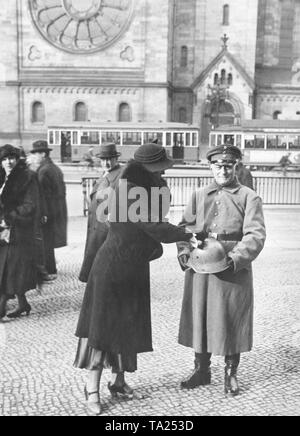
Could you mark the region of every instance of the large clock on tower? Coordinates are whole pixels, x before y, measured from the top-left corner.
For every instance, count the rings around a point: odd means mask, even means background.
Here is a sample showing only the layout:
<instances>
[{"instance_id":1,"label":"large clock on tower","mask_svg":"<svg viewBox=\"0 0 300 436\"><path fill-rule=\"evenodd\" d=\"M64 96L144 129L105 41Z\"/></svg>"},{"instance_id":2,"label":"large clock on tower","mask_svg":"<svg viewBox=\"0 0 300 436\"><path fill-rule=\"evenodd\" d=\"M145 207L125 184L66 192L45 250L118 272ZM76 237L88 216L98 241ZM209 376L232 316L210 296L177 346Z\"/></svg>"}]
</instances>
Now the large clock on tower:
<instances>
[{"instance_id":1,"label":"large clock on tower","mask_svg":"<svg viewBox=\"0 0 300 436\"><path fill-rule=\"evenodd\" d=\"M56 47L71 53L91 53L105 48L114 43L117 39L121 37L128 27L132 17L134 0L28 0L31 14L36 27L43 37Z\"/></svg>"}]
</instances>

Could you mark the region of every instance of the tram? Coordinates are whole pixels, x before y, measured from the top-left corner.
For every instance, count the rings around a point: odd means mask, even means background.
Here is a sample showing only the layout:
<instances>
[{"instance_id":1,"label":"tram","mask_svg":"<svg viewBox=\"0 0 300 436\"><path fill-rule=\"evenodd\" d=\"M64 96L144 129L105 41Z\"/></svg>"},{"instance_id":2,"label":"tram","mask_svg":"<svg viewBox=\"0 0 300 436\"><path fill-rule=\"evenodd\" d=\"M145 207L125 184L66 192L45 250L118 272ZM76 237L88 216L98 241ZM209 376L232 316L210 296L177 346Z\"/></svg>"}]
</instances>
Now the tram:
<instances>
[{"instance_id":1,"label":"tram","mask_svg":"<svg viewBox=\"0 0 300 436\"><path fill-rule=\"evenodd\" d=\"M167 149L169 155L179 162L197 162L199 158L199 138L200 140L199 128L190 124L180 123L128 123L122 122L116 123L110 122L93 125L91 123L83 124L75 122L69 125L59 125L49 126L47 131L49 147L53 149L52 154L53 158L65 162L81 162L86 154L91 150L94 156L97 155L100 145L105 142L112 142L116 143L118 150L121 154L120 160L126 161L132 157L136 148L143 144L155 142Z\"/></svg>"},{"instance_id":2,"label":"tram","mask_svg":"<svg viewBox=\"0 0 300 436\"><path fill-rule=\"evenodd\" d=\"M209 147L211 147L222 144L231 144L240 147L242 151L244 163L252 169L270 170L279 166L279 161L283 156L287 155L292 164L295 169L300 169L300 121L292 120L245 120L239 125L233 125L219 126L210 132Z\"/></svg>"}]
</instances>

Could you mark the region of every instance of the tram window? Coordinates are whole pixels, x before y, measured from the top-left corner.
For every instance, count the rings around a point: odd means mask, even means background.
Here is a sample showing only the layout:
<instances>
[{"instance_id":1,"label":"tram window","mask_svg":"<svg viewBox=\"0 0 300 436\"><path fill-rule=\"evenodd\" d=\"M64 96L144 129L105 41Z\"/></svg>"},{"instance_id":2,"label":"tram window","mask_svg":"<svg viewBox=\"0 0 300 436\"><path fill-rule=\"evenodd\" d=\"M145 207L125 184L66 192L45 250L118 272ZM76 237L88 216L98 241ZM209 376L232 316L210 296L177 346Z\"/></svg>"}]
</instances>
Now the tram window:
<instances>
[{"instance_id":1,"label":"tram window","mask_svg":"<svg viewBox=\"0 0 300 436\"><path fill-rule=\"evenodd\" d=\"M166 135L166 147L168 147L172 146L171 137L171 133L167 132Z\"/></svg>"},{"instance_id":2,"label":"tram window","mask_svg":"<svg viewBox=\"0 0 300 436\"><path fill-rule=\"evenodd\" d=\"M224 135L224 144L230 145L234 145L234 135Z\"/></svg>"},{"instance_id":3,"label":"tram window","mask_svg":"<svg viewBox=\"0 0 300 436\"><path fill-rule=\"evenodd\" d=\"M242 140L242 136L239 134L237 134L236 137L236 146L240 148L241 148Z\"/></svg>"},{"instance_id":4,"label":"tram window","mask_svg":"<svg viewBox=\"0 0 300 436\"><path fill-rule=\"evenodd\" d=\"M197 133L192 133L192 139L193 137L192 144L193 146L197 147L198 145L198 137Z\"/></svg>"},{"instance_id":5,"label":"tram window","mask_svg":"<svg viewBox=\"0 0 300 436\"><path fill-rule=\"evenodd\" d=\"M264 149L265 139L265 137L264 136L256 135L255 136L255 148L262 149Z\"/></svg>"},{"instance_id":6,"label":"tram window","mask_svg":"<svg viewBox=\"0 0 300 436\"><path fill-rule=\"evenodd\" d=\"M48 139L49 145L54 145L54 131L50 130L49 132L49 136Z\"/></svg>"},{"instance_id":7,"label":"tram window","mask_svg":"<svg viewBox=\"0 0 300 436\"><path fill-rule=\"evenodd\" d=\"M99 132L93 131L94 132L90 132L90 143L93 144L99 144L100 141L98 140L100 139L99 136Z\"/></svg>"},{"instance_id":8,"label":"tram window","mask_svg":"<svg viewBox=\"0 0 300 436\"><path fill-rule=\"evenodd\" d=\"M84 130L81 134L81 144L91 144L98 145L99 143L99 133L95 131L89 131L91 132L85 131ZM75 131L74 133L76 133Z\"/></svg>"},{"instance_id":9,"label":"tram window","mask_svg":"<svg viewBox=\"0 0 300 436\"><path fill-rule=\"evenodd\" d=\"M249 149L254 148L255 141L254 140L254 135L247 135L246 137L245 135L244 147L245 149Z\"/></svg>"},{"instance_id":10,"label":"tram window","mask_svg":"<svg viewBox=\"0 0 300 436\"><path fill-rule=\"evenodd\" d=\"M144 143L150 143L154 142L158 144L158 145L162 145L163 138L163 134L160 132L144 132Z\"/></svg>"},{"instance_id":11,"label":"tram window","mask_svg":"<svg viewBox=\"0 0 300 436\"><path fill-rule=\"evenodd\" d=\"M273 149L277 148L277 143L278 137L275 135L268 135L267 138L267 149Z\"/></svg>"},{"instance_id":12,"label":"tram window","mask_svg":"<svg viewBox=\"0 0 300 436\"><path fill-rule=\"evenodd\" d=\"M222 136L223 135L219 134L217 136L217 145L221 145L222 143Z\"/></svg>"},{"instance_id":13,"label":"tram window","mask_svg":"<svg viewBox=\"0 0 300 436\"><path fill-rule=\"evenodd\" d=\"M289 140L288 145L289 143L289 147L290 151L292 149L300 149L300 136L289 136Z\"/></svg>"},{"instance_id":14,"label":"tram window","mask_svg":"<svg viewBox=\"0 0 300 436\"><path fill-rule=\"evenodd\" d=\"M139 132L123 132L123 145L141 145L141 133Z\"/></svg>"},{"instance_id":15,"label":"tram window","mask_svg":"<svg viewBox=\"0 0 300 436\"><path fill-rule=\"evenodd\" d=\"M78 138L78 133L77 131L73 131L72 134L72 144L75 145L79 145Z\"/></svg>"},{"instance_id":16,"label":"tram window","mask_svg":"<svg viewBox=\"0 0 300 436\"><path fill-rule=\"evenodd\" d=\"M184 145L184 137L183 139L184 134L182 133L173 133L173 146L176 147L183 147Z\"/></svg>"},{"instance_id":17,"label":"tram window","mask_svg":"<svg viewBox=\"0 0 300 436\"><path fill-rule=\"evenodd\" d=\"M185 144L186 146L190 146L194 144L191 144L191 133L186 133L185 136L186 136L186 140Z\"/></svg>"},{"instance_id":18,"label":"tram window","mask_svg":"<svg viewBox=\"0 0 300 436\"><path fill-rule=\"evenodd\" d=\"M279 135L278 138L277 148L283 150L281 149L286 150L287 148L288 138L287 136Z\"/></svg>"},{"instance_id":19,"label":"tram window","mask_svg":"<svg viewBox=\"0 0 300 436\"><path fill-rule=\"evenodd\" d=\"M81 144L88 144L89 141L88 132L81 132Z\"/></svg>"},{"instance_id":20,"label":"tram window","mask_svg":"<svg viewBox=\"0 0 300 436\"><path fill-rule=\"evenodd\" d=\"M210 137L210 146L213 147L216 145L216 136L215 134L211 134Z\"/></svg>"},{"instance_id":21,"label":"tram window","mask_svg":"<svg viewBox=\"0 0 300 436\"><path fill-rule=\"evenodd\" d=\"M55 140L54 138L55 143L53 144L57 145L60 145L61 140L60 131L55 131Z\"/></svg>"},{"instance_id":22,"label":"tram window","mask_svg":"<svg viewBox=\"0 0 300 436\"><path fill-rule=\"evenodd\" d=\"M113 142L116 144L120 144L120 133L119 131L115 132L107 131L108 132L102 131L101 134L101 143L109 142Z\"/></svg>"},{"instance_id":23,"label":"tram window","mask_svg":"<svg viewBox=\"0 0 300 436\"><path fill-rule=\"evenodd\" d=\"M50 130L49 133L49 137L48 142L49 140L49 145L60 145L60 132L57 130Z\"/></svg>"}]
</instances>

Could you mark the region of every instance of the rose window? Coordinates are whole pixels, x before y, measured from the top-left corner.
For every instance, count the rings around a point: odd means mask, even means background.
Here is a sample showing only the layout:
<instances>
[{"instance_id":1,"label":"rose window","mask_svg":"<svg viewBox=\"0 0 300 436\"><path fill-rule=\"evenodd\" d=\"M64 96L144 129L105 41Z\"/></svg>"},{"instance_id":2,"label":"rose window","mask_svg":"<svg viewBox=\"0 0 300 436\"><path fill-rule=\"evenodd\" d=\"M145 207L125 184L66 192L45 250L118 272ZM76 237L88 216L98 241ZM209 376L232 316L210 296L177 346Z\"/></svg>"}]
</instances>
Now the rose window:
<instances>
[{"instance_id":1,"label":"rose window","mask_svg":"<svg viewBox=\"0 0 300 436\"><path fill-rule=\"evenodd\" d=\"M57 47L66 51L74 53L88 53L103 49L115 42L126 30L131 20L134 0L29 0L29 6L35 25L44 38Z\"/></svg>"}]
</instances>

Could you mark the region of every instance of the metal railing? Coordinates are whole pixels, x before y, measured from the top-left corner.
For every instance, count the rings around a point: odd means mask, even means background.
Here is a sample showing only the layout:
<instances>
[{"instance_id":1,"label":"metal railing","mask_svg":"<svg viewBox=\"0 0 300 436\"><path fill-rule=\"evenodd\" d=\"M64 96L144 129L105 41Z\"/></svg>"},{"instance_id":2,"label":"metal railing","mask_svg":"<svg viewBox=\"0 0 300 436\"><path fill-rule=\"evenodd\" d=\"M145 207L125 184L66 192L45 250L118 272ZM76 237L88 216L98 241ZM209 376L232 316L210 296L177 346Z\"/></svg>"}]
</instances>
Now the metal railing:
<instances>
[{"instance_id":1,"label":"metal railing","mask_svg":"<svg viewBox=\"0 0 300 436\"><path fill-rule=\"evenodd\" d=\"M260 176L253 176L255 190L263 200L264 204L273 205L300 205L300 177ZM175 176L166 176L166 180L172 194L172 207L183 207L186 205L194 191L202 187L208 186L213 180L213 176L185 176L177 175ZM83 207L84 215L86 215L88 208L89 198L93 185L98 178L93 177L82 177L83 203Z\"/></svg>"}]
</instances>

